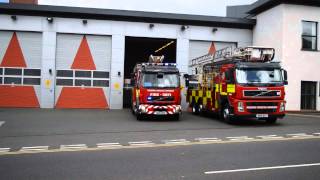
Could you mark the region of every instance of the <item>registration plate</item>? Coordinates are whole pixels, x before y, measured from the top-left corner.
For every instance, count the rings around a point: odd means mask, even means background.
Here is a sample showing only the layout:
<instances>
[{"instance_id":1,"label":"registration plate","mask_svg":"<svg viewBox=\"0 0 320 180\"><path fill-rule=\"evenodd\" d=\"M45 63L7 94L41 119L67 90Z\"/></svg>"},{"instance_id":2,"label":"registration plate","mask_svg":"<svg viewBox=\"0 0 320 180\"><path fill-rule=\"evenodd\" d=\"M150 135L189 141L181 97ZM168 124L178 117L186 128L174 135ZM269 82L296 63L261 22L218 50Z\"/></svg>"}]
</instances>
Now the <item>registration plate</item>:
<instances>
[{"instance_id":1,"label":"registration plate","mask_svg":"<svg viewBox=\"0 0 320 180\"><path fill-rule=\"evenodd\" d=\"M164 111L155 111L154 114L157 115L165 115L168 114Z\"/></svg>"},{"instance_id":2,"label":"registration plate","mask_svg":"<svg viewBox=\"0 0 320 180\"><path fill-rule=\"evenodd\" d=\"M268 118L268 114L256 114L256 118Z\"/></svg>"}]
</instances>

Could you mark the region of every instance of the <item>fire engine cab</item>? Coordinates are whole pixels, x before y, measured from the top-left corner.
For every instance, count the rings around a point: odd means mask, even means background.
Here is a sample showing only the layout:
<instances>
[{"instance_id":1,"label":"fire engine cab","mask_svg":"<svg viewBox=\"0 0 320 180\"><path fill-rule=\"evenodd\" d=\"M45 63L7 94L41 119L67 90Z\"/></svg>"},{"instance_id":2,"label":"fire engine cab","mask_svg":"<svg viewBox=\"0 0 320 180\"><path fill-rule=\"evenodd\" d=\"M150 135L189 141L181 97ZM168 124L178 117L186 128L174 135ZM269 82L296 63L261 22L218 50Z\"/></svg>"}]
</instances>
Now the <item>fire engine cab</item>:
<instances>
[{"instance_id":1,"label":"fire engine cab","mask_svg":"<svg viewBox=\"0 0 320 180\"><path fill-rule=\"evenodd\" d=\"M276 51L272 48L258 47L250 47L242 48L228 47L217 51L213 54L209 54L193 59L190 66L192 70L192 75L185 75L187 88L187 101L193 113L198 114L202 112L213 112L223 118L226 122L231 123L237 118L254 119L264 120L268 123L275 123L277 119L285 117L285 91L284 87L287 83L287 72L281 67L279 62L272 62Z\"/></svg>"},{"instance_id":2,"label":"fire engine cab","mask_svg":"<svg viewBox=\"0 0 320 180\"><path fill-rule=\"evenodd\" d=\"M136 64L133 71L132 76L132 82L134 82L132 92L132 112L136 115L138 120L139 120L148 115L159 116L170 116L175 119L178 120L181 113L181 104L180 75L175 63L163 63L164 56L153 56L151 55L148 63L144 63Z\"/></svg>"}]
</instances>

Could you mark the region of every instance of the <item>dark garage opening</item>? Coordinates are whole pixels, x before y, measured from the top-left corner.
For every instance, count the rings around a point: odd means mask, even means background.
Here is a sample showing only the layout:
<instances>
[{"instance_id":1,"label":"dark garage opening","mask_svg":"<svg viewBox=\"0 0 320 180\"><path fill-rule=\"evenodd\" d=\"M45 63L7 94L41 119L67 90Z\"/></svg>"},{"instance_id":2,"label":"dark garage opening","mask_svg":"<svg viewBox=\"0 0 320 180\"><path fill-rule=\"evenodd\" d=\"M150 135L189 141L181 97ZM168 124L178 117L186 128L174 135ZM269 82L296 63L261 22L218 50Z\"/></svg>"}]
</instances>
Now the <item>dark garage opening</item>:
<instances>
[{"instance_id":1,"label":"dark garage opening","mask_svg":"<svg viewBox=\"0 0 320 180\"><path fill-rule=\"evenodd\" d=\"M131 86L129 82L131 78L131 74L136 63L148 62L149 56L151 55L158 56L165 55L164 63L176 63L176 39L154 38L132 37L125 37L125 55L124 74L124 78L123 101L123 108L131 108ZM155 51L160 50L157 52Z\"/></svg>"}]
</instances>

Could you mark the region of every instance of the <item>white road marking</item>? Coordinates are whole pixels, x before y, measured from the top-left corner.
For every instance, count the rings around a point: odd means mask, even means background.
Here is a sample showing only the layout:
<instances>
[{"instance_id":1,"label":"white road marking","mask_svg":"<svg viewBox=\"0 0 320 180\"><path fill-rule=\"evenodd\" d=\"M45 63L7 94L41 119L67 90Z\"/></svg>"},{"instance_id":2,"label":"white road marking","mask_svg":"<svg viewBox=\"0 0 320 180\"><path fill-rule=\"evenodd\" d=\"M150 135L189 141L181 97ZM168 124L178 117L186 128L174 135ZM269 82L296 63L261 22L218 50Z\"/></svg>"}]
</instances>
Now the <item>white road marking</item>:
<instances>
[{"instance_id":1,"label":"white road marking","mask_svg":"<svg viewBox=\"0 0 320 180\"><path fill-rule=\"evenodd\" d=\"M0 153L5 153L10 151L10 148L0 148Z\"/></svg>"},{"instance_id":2,"label":"white road marking","mask_svg":"<svg viewBox=\"0 0 320 180\"><path fill-rule=\"evenodd\" d=\"M248 140L252 140L255 138L250 138L247 136L240 136L236 137L225 137L228 139L232 141L234 141L241 140L239 141Z\"/></svg>"},{"instance_id":3,"label":"white road marking","mask_svg":"<svg viewBox=\"0 0 320 180\"><path fill-rule=\"evenodd\" d=\"M32 147L23 147L19 150L22 151L45 151L49 149L49 146L34 146Z\"/></svg>"},{"instance_id":4,"label":"white road marking","mask_svg":"<svg viewBox=\"0 0 320 180\"><path fill-rule=\"evenodd\" d=\"M314 163L312 164L303 164L293 165L277 166L265 167L255 168L241 169L227 170L217 171L213 171L203 172L206 174L215 174L228 173L237 172L254 171L264 170L281 169L290 168L305 167L316 166L320 166L320 163Z\"/></svg>"},{"instance_id":5,"label":"white road marking","mask_svg":"<svg viewBox=\"0 0 320 180\"><path fill-rule=\"evenodd\" d=\"M71 145L62 145L61 144L60 149L64 150L69 149L73 150L71 149L86 149L87 147L87 145L85 144L75 144Z\"/></svg>"},{"instance_id":6,"label":"white road marking","mask_svg":"<svg viewBox=\"0 0 320 180\"><path fill-rule=\"evenodd\" d=\"M0 127L6 122L4 121L0 121Z\"/></svg>"},{"instance_id":7,"label":"white road marking","mask_svg":"<svg viewBox=\"0 0 320 180\"><path fill-rule=\"evenodd\" d=\"M191 142L185 139L175 139L173 140L164 140L163 142L166 144L174 144L185 143L189 143Z\"/></svg>"},{"instance_id":8,"label":"white road marking","mask_svg":"<svg viewBox=\"0 0 320 180\"><path fill-rule=\"evenodd\" d=\"M271 135L263 135L259 136L255 136L262 139L278 139L285 138L283 136Z\"/></svg>"},{"instance_id":9,"label":"white road marking","mask_svg":"<svg viewBox=\"0 0 320 180\"><path fill-rule=\"evenodd\" d=\"M312 137L315 135L311 135L304 133L297 133L293 134L287 134L287 136L290 136L294 138L303 137Z\"/></svg>"},{"instance_id":10,"label":"white road marking","mask_svg":"<svg viewBox=\"0 0 320 180\"><path fill-rule=\"evenodd\" d=\"M122 145L118 143L98 143L97 146L97 148L108 148L117 147L121 147Z\"/></svg>"},{"instance_id":11,"label":"white road marking","mask_svg":"<svg viewBox=\"0 0 320 180\"><path fill-rule=\"evenodd\" d=\"M155 145L154 144L152 141L140 141L138 142L129 142L129 145L138 146Z\"/></svg>"},{"instance_id":12,"label":"white road marking","mask_svg":"<svg viewBox=\"0 0 320 180\"><path fill-rule=\"evenodd\" d=\"M202 142L210 142L223 141L221 139L217 138L197 138L194 140Z\"/></svg>"},{"instance_id":13,"label":"white road marking","mask_svg":"<svg viewBox=\"0 0 320 180\"><path fill-rule=\"evenodd\" d=\"M311 115L297 114L287 113L287 115L294 116L306 117L319 118L320 118L320 116L318 115Z\"/></svg>"}]
</instances>

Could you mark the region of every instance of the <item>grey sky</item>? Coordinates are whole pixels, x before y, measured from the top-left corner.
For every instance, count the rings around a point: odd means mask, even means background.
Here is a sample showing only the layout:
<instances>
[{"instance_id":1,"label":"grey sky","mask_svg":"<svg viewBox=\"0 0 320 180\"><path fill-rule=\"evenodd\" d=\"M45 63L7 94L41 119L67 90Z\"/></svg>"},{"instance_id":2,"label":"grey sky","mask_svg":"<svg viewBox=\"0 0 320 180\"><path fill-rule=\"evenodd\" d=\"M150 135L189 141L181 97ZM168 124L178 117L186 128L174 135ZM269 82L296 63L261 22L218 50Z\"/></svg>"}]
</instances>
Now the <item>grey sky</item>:
<instances>
[{"instance_id":1,"label":"grey sky","mask_svg":"<svg viewBox=\"0 0 320 180\"><path fill-rule=\"evenodd\" d=\"M206 15L221 16L225 16L226 12L226 5L236 5L251 4L257 0L38 0L39 4L57 5L68 6L91 7L97 8L120 9L129 10L148 11L163 12L176 13L191 14Z\"/></svg>"}]
</instances>

